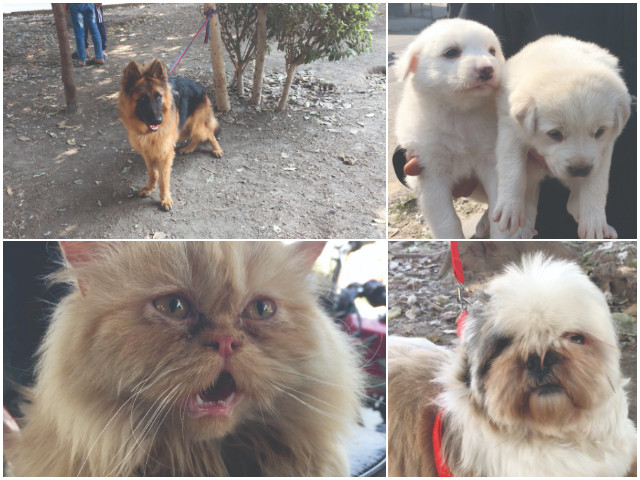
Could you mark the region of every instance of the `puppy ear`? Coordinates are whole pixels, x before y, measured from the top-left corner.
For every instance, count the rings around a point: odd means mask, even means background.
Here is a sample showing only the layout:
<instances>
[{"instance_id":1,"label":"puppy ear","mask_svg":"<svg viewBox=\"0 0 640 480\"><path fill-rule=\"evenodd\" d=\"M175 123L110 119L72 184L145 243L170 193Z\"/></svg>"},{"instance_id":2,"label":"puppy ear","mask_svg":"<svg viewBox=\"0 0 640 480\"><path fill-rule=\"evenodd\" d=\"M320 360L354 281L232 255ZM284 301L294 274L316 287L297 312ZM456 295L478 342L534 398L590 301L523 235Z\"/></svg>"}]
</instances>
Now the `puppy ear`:
<instances>
[{"instance_id":1,"label":"puppy ear","mask_svg":"<svg viewBox=\"0 0 640 480\"><path fill-rule=\"evenodd\" d=\"M629 119L631 111L631 100L628 94L624 97L619 99L616 107L614 121L614 128L618 136L621 132Z\"/></svg>"},{"instance_id":2,"label":"puppy ear","mask_svg":"<svg viewBox=\"0 0 640 480\"><path fill-rule=\"evenodd\" d=\"M156 58L146 69L144 73L146 75L161 81L167 81L167 73L166 69L164 65L160 60Z\"/></svg>"},{"instance_id":3,"label":"puppy ear","mask_svg":"<svg viewBox=\"0 0 640 480\"><path fill-rule=\"evenodd\" d=\"M131 61L124 69L121 81L122 90L126 93L129 93L133 87L134 84L142 77L143 73L141 68L135 61Z\"/></svg>"},{"instance_id":4,"label":"puppy ear","mask_svg":"<svg viewBox=\"0 0 640 480\"><path fill-rule=\"evenodd\" d=\"M529 97L518 97L520 98L511 99L511 104L510 115L520 124L523 129L531 135L535 133L537 125L536 109L535 104L533 99Z\"/></svg>"},{"instance_id":5,"label":"puppy ear","mask_svg":"<svg viewBox=\"0 0 640 480\"><path fill-rule=\"evenodd\" d=\"M419 59L418 58L421 46L418 42L414 41L408 47L396 64L395 68L398 77L400 81L404 81L408 77L410 73L415 73L417 69Z\"/></svg>"}]
</instances>

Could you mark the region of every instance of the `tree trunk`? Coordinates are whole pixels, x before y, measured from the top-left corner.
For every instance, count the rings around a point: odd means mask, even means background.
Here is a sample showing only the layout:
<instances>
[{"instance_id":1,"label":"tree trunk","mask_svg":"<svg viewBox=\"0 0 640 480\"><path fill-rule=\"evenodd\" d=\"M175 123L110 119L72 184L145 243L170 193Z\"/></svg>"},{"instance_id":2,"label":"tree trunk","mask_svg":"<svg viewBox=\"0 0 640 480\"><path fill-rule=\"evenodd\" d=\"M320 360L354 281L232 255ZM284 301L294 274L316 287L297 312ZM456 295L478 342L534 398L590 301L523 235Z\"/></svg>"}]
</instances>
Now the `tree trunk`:
<instances>
[{"instance_id":1,"label":"tree trunk","mask_svg":"<svg viewBox=\"0 0 640 480\"><path fill-rule=\"evenodd\" d=\"M239 63L237 71L236 69L236 74L237 92L239 97L242 97L244 94L244 84L243 75L244 65Z\"/></svg>"},{"instance_id":2,"label":"tree trunk","mask_svg":"<svg viewBox=\"0 0 640 480\"><path fill-rule=\"evenodd\" d=\"M66 109L66 113L75 113L77 110L76 87L73 79L72 70L72 64L64 5L61 3L52 3L52 7L56 29L59 48L61 67L61 73L64 90Z\"/></svg>"},{"instance_id":3,"label":"tree trunk","mask_svg":"<svg viewBox=\"0 0 640 480\"><path fill-rule=\"evenodd\" d=\"M210 39L211 59L213 70L214 89L216 109L221 112L225 112L230 110L230 106L227 88L223 54L223 46L217 13L211 16L210 23ZM204 8L205 12L211 9L216 10L216 4L204 4Z\"/></svg>"},{"instance_id":4,"label":"tree trunk","mask_svg":"<svg viewBox=\"0 0 640 480\"><path fill-rule=\"evenodd\" d=\"M292 64L287 71L287 76L280 101L277 107L276 111L283 111L286 107L288 99L290 89L294 75L298 65L296 64Z\"/></svg>"},{"instance_id":5,"label":"tree trunk","mask_svg":"<svg viewBox=\"0 0 640 480\"><path fill-rule=\"evenodd\" d=\"M257 51L255 63L255 68L253 82L253 88L251 100L251 105L259 105L261 102L262 80L263 80L264 62L266 53L266 13L268 8L268 4L258 4L257 7L258 11L257 22Z\"/></svg>"}]
</instances>

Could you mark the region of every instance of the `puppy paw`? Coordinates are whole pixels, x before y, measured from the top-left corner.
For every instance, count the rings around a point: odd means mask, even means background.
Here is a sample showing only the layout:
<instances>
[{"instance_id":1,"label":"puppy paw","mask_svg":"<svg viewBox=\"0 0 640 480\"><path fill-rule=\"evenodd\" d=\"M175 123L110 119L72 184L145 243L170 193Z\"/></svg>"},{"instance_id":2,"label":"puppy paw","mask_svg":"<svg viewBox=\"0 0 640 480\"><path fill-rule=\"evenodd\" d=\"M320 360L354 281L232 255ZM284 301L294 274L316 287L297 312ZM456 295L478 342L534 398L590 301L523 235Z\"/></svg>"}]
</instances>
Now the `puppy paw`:
<instances>
[{"instance_id":1,"label":"puppy paw","mask_svg":"<svg viewBox=\"0 0 640 480\"><path fill-rule=\"evenodd\" d=\"M508 231L510 235L515 235L518 229L524 226L525 220L525 210L523 204L514 203L508 204L505 202L498 202L494 208L491 220L498 223L498 227L500 231L504 232Z\"/></svg>"},{"instance_id":2,"label":"puppy paw","mask_svg":"<svg viewBox=\"0 0 640 480\"><path fill-rule=\"evenodd\" d=\"M173 210L172 209L173 204L171 196L161 201L160 206L162 210L167 211Z\"/></svg>"},{"instance_id":3,"label":"puppy paw","mask_svg":"<svg viewBox=\"0 0 640 480\"><path fill-rule=\"evenodd\" d=\"M581 239L617 239L618 237L616 230L604 221L602 222L580 222L578 228L578 234Z\"/></svg>"},{"instance_id":4,"label":"puppy paw","mask_svg":"<svg viewBox=\"0 0 640 480\"><path fill-rule=\"evenodd\" d=\"M222 152L224 151L220 148L213 150L213 155L215 158L219 158L222 157L224 152Z\"/></svg>"}]
</instances>

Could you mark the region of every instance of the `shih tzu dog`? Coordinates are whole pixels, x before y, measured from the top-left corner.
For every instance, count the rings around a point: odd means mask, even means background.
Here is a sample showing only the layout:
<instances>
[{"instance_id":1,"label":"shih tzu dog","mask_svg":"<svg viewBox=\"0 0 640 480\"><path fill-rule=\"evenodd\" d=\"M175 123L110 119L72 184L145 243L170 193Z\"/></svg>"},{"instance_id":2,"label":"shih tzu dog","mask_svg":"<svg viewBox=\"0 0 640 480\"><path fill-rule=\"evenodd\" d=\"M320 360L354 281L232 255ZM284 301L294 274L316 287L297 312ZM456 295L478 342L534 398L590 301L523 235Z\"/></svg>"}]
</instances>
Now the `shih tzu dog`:
<instances>
[{"instance_id":1,"label":"shih tzu dog","mask_svg":"<svg viewBox=\"0 0 640 480\"><path fill-rule=\"evenodd\" d=\"M469 310L459 346L455 352L435 345L426 340L391 337L388 345L389 381L389 476L613 476L636 475L636 429L629 417L625 388L628 381L621 374L619 348L612 318L603 294L581 271L577 265L536 254L523 258L521 265L512 265L490 282L479 300Z\"/></svg>"}]
</instances>

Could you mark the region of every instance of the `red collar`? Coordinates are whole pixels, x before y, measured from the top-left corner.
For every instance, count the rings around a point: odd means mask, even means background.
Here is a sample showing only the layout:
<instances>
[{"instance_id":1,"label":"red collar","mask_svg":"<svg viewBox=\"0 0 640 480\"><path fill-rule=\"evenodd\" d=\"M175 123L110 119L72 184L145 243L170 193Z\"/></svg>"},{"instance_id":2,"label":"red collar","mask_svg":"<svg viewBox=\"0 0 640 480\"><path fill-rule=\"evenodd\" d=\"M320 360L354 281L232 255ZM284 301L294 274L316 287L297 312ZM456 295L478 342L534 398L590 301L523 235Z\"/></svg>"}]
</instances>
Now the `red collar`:
<instances>
[{"instance_id":1,"label":"red collar","mask_svg":"<svg viewBox=\"0 0 640 480\"><path fill-rule=\"evenodd\" d=\"M451 477L453 476L446 463L441 448L443 429L442 418L444 409L441 409L438 413L435 420L432 432L432 441L435 465L436 465L437 473L439 477Z\"/></svg>"}]
</instances>

